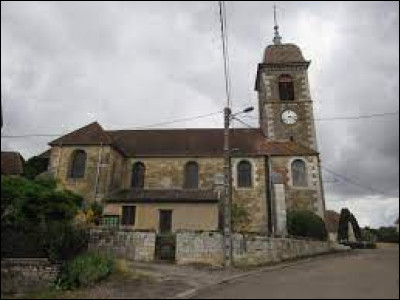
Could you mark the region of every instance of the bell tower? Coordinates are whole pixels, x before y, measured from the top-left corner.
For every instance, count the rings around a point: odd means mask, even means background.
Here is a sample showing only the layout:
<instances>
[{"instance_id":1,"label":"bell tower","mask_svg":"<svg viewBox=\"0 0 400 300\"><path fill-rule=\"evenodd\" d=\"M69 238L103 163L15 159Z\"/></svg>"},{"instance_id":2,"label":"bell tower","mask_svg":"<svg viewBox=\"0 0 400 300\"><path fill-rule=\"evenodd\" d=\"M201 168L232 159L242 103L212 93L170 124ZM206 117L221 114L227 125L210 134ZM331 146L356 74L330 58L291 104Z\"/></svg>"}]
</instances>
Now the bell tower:
<instances>
[{"instance_id":1,"label":"bell tower","mask_svg":"<svg viewBox=\"0 0 400 300\"><path fill-rule=\"evenodd\" d=\"M316 136L313 112L313 102L311 98L308 77L308 69L310 61L305 60L299 47L293 44L285 44L281 42L281 38L276 20L276 12L274 9L274 16L275 22L273 44L266 47L262 61L258 66L255 89L258 93L260 120L260 126L268 140L273 141L286 141L290 140L317 151Z\"/></svg>"}]
</instances>

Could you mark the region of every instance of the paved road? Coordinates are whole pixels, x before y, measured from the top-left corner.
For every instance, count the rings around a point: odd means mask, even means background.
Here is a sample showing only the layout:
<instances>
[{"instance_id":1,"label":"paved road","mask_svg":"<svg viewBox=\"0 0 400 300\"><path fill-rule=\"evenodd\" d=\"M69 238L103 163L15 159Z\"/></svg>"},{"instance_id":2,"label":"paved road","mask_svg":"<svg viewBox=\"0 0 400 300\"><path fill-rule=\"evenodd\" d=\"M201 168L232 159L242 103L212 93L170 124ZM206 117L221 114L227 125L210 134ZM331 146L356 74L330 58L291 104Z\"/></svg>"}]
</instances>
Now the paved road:
<instances>
[{"instance_id":1,"label":"paved road","mask_svg":"<svg viewBox=\"0 0 400 300\"><path fill-rule=\"evenodd\" d=\"M233 282L217 286L199 294L197 299L327 299L399 299L399 247L392 249L364 250L345 256L327 257L304 263L284 269L267 272L239 279Z\"/></svg>"}]
</instances>

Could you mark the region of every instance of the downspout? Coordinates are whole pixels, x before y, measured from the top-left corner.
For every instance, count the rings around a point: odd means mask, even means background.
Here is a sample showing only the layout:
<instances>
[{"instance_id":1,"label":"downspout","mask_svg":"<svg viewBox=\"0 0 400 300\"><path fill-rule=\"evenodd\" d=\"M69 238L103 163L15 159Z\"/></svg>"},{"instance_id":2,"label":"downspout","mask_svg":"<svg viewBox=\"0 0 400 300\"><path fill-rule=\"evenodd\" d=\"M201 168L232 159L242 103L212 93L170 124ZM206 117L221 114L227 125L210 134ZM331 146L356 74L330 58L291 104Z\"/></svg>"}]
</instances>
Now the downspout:
<instances>
[{"instance_id":1,"label":"downspout","mask_svg":"<svg viewBox=\"0 0 400 300\"><path fill-rule=\"evenodd\" d=\"M325 195L323 182L321 164L321 160L319 155L319 153L317 157L318 161L319 177L320 183L321 195L322 199L323 216L323 220L325 221L326 204L325 201Z\"/></svg>"},{"instance_id":2,"label":"downspout","mask_svg":"<svg viewBox=\"0 0 400 300\"><path fill-rule=\"evenodd\" d=\"M57 166L56 171L55 178L58 179L59 173L60 164L61 160L62 152L62 144L60 141L59 148L59 153L57 161ZM67 175L68 177L68 174Z\"/></svg>"},{"instance_id":3,"label":"downspout","mask_svg":"<svg viewBox=\"0 0 400 300\"><path fill-rule=\"evenodd\" d=\"M97 198L98 190L99 181L100 167L102 158L103 148L103 143L101 143L98 160L96 174L95 184L94 193L94 199L96 202Z\"/></svg>"},{"instance_id":4,"label":"downspout","mask_svg":"<svg viewBox=\"0 0 400 300\"><path fill-rule=\"evenodd\" d=\"M275 212L274 197L273 188L272 175L271 177L272 171L271 158L270 154L265 157L267 158L268 172L268 202L267 200L268 208L268 223L269 235L271 236L275 236L275 217L274 210Z\"/></svg>"}]
</instances>

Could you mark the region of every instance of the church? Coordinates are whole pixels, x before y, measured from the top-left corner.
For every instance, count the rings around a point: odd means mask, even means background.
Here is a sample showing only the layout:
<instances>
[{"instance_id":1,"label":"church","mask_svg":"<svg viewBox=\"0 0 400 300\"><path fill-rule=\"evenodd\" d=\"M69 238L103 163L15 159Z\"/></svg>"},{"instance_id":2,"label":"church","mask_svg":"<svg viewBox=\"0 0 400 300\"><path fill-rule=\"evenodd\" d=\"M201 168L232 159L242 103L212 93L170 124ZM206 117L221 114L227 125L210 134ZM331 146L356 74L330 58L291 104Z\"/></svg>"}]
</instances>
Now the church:
<instances>
[{"instance_id":1,"label":"church","mask_svg":"<svg viewBox=\"0 0 400 300\"><path fill-rule=\"evenodd\" d=\"M49 170L62 186L83 196L86 202L97 201L104 205L104 224L124 226L137 230L155 231L159 233L173 233L181 230L216 231L221 229L221 208L223 187L224 161L223 154L224 128L198 129L108 130L95 122L50 142L51 149ZM294 44L282 43L276 25L273 43L267 46L255 75L255 89L258 94L259 126L253 129L243 128L230 129L230 161L232 173L232 207L239 211L243 220L234 227L236 231L281 236L286 234L286 214L288 210L304 209L312 211L324 218L325 206L320 159L317 146L313 107L308 78L309 61L305 59L299 47ZM232 218L235 223L235 215L232 210Z\"/></svg>"}]
</instances>

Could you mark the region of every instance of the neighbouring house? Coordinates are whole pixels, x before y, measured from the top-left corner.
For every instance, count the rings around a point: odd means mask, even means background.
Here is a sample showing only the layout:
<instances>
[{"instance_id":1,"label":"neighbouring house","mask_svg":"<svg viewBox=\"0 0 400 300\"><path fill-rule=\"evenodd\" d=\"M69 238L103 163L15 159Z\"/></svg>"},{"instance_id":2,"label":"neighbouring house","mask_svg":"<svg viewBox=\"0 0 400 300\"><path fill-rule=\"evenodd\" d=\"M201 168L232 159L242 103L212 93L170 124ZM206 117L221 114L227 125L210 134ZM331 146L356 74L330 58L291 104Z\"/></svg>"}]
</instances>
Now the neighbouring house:
<instances>
[{"instance_id":1,"label":"neighbouring house","mask_svg":"<svg viewBox=\"0 0 400 300\"><path fill-rule=\"evenodd\" d=\"M24 166L25 162L24 159L20 153L16 152L1 152L1 175L10 176L22 176L24 173Z\"/></svg>"},{"instance_id":2,"label":"neighbouring house","mask_svg":"<svg viewBox=\"0 0 400 300\"><path fill-rule=\"evenodd\" d=\"M326 228L328 232L329 238L329 240L333 241L337 241L338 239L338 233L339 225L340 215L338 212L331 210L326 210L325 213L325 220Z\"/></svg>"},{"instance_id":3,"label":"neighbouring house","mask_svg":"<svg viewBox=\"0 0 400 300\"><path fill-rule=\"evenodd\" d=\"M224 131L220 128L183 129L119 130L107 130L95 122L50 142L51 149L49 169L63 186L84 196L87 201L100 201L105 203L105 219L107 223L115 223L141 230L154 230L158 232L174 232L184 229L211 231L220 229L221 220L221 198L224 169L223 150ZM290 209L308 209L324 218L325 207L319 154L317 146L313 107L308 78L309 61L305 59L299 47L293 44L282 44L280 38L276 36L273 44L266 47L262 61L257 67L255 89L258 94L260 123L257 129L230 129L232 181L233 203L241 207L248 213L249 221L241 227L242 231L266 234L286 235L286 211Z\"/></svg>"}]
</instances>

